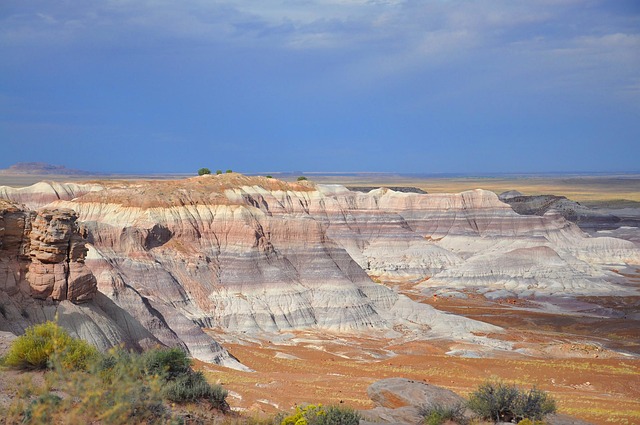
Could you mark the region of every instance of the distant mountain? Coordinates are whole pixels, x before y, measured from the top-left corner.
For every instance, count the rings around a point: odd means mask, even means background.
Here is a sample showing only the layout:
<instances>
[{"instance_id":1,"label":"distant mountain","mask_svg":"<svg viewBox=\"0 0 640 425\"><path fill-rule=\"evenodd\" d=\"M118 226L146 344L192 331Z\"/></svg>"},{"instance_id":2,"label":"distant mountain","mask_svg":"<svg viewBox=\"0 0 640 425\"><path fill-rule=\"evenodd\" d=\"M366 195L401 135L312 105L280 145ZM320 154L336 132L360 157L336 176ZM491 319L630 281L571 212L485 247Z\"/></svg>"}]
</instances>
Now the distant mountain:
<instances>
[{"instance_id":1,"label":"distant mountain","mask_svg":"<svg viewBox=\"0 0 640 425\"><path fill-rule=\"evenodd\" d=\"M42 162L21 162L13 165L6 169L0 170L0 174L11 174L34 175L90 175L93 174L87 171L73 169L69 169L62 165L54 165Z\"/></svg>"}]
</instances>

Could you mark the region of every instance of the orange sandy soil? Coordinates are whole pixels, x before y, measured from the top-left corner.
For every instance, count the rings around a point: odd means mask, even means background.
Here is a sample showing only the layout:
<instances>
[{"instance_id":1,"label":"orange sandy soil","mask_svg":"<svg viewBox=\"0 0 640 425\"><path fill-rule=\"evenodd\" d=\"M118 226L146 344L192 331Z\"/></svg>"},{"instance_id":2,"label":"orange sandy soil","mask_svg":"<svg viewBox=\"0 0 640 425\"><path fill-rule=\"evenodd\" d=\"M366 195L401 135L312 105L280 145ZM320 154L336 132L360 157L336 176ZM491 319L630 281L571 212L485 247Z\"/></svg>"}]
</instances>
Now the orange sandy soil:
<instances>
[{"instance_id":1,"label":"orange sandy soil","mask_svg":"<svg viewBox=\"0 0 640 425\"><path fill-rule=\"evenodd\" d=\"M509 301L493 302L480 297L472 297L466 300L450 299L429 300L435 307L507 327L508 332L490 337L516 342L516 346L530 349L535 355L529 356L511 352L499 352L491 358L464 358L445 355L452 348L474 348L442 340L420 341L393 341L374 334L345 335L319 331L295 332L297 344L266 341L223 344L227 349L244 364L256 371L248 373L211 365L199 364L212 381L220 382L232 392L228 399L232 407L253 412L271 413L290 409L297 404L306 402L341 403L360 409L374 407L366 393L367 387L376 380L392 377L405 377L445 387L465 396L487 378L498 378L526 387L536 386L551 393L558 400L559 411L594 423L640 424L640 358L629 358L604 348L605 333L614 344L617 336L628 341L627 351L637 351L640 340L638 322L612 329L600 323L590 324L597 335L592 340L602 345L591 344L587 339L588 331L565 317L510 309ZM559 324L553 325L555 316Z\"/></svg>"}]
</instances>

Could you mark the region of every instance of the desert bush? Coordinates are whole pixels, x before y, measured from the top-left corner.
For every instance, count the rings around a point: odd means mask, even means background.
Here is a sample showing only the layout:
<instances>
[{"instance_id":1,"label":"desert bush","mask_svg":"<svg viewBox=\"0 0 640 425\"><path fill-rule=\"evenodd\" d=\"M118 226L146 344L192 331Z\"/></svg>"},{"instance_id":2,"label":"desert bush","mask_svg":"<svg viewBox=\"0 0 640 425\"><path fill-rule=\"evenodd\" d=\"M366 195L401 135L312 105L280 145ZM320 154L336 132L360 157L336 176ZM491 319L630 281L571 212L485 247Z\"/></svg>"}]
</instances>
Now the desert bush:
<instances>
[{"instance_id":1,"label":"desert bush","mask_svg":"<svg viewBox=\"0 0 640 425\"><path fill-rule=\"evenodd\" d=\"M318 424L325 425L358 425L361 417L359 413L352 409L347 407L330 406L325 409L325 415L321 417Z\"/></svg>"},{"instance_id":2,"label":"desert bush","mask_svg":"<svg viewBox=\"0 0 640 425\"><path fill-rule=\"evenodd\" d=\"M227 169L226 172L227 173L231 173L234 172L230 169Z\"/></svg>"},{"instance_id":3,"label":"desert bush","mask_svg":"<svg viewBox=\"0 0 640 425\"><path fill-rule=\"evenodd\" d=\"M187 373L191 371L191 359L187 356L185 352L176 347L167 349L155 349L145 352L143 356L146 368L146 373L159 375L167 380L174 379L179 376Z\"/></svg>"},{"instance_id":4,"label":"desert bush","mask_svg":"<svg viewBox=\"0 0 640 425\"><path fill-rule=\"evenodd\" d=\"M272 179L274 177L270 175L266 175L265 177L269 179Z\"/></svg>"},{"instance_id":5,"label":"desert bush","mask_svg":"<svg viewBox=\"0 0 640 425\"><path fill-rule=\"evenodd\" d=\"M198 170L198 174L199 176L211 174L211 170L207 168L201 168Z\"/></svg>"},{"instance_id":6,"label":"desert bush","mask_svg":"<svg viewBox=\"0 0 640 425\"><path fill-rule=\"evenodd\" d=\"M445 405L436 403L428 405L422 406L418 409L419 415L424 418L424 425L440 425L448 421L463 425L468 422L464 415L465 406L461 404Z\"/></svg>"},{"instance_id":7,"label":"desert bush","mask_svg":"<svg viewBox=\"0 0 640 425\"><path fill-rule=\"evenodd\" d=\"M222 386L209 384L202 372L196 372L191 369L191 360L180 348L172 348L168 349L156 349L146 352L143 356L145 367L145 373L149 375L158 376L164 383L162 392L164 397L169 400L178 403L192 402L200 400L207 400L217 409L225 411L229 408L226 399L228 393Z\"/></svg>"},{"instance_id":8,"label":"desert bush","mask_svg":"<svg viewBox=\"0 0 640 425\"><path fill-rule=\"evenodd\" d=\"M308 180L307 177L303 176L299 176L297 179L297 181L304 181Z\"/></svg>"},{"instance_id":9,"label":"desert bush","mask_svg":"<svg viewBox=\"0 0 640 425\"><path fill-rule=\"evenodd\" d=\"M17 338L12 344L5 358L5 364L10 367L21 369L44 369L51 366L51 361L55 359L61 366L67 369L85 369L98 355L97 349L82 340L72 338L63 328L52 322L46 322L26 329L25 334Z\"/></svg>"},{"instance_id":10,"label":"desert bush","mask_svg":"<svg viewBox=\"0 0 640 425\"><path fill-rule=\"evenodd\" d=\"M294 414L283 418L281 425L358 425L361 417L359 413L352 409L347 407L331 406L325 407L321 404L314 405L313 404L303 407L297 407Z\"/></svg>"},{"instance_id":11,"label":"desert bush","mask_svg":"<svg viewBox=\"0 0 640 425\"><path fill-rule=\"evenodd\" d=\"M542 420L546 415L556 412L557 409L555 400L545 392L534 387L528 391L520 391L513 404L513 411L514 419L519 421L529 419L536 421Z\"/></svg>"},{"instance_id":12,"label":"desert bush","mask_svg":"<svg viewBox=\"0 0 640 425\"><path fill-rule=\"evenodd\" d=\"M535 388L528 391L519 390L515 385L508 385L501 382L485 382L479 386L477 390L470 394L469 398L468 407L483 419L507 422L514 420L516 421L526 419L541 420L545 415L556 412L556 407L554 399L546 393Z\"/></svg>"},{"instance_id":13,"label":"desert bush","mask_svg":"<svg viewBox=\"0 0 640 425\"><path fill-rule=\"evenodd\" d=\"M207 400L216 408L222 411L227 411L229 407L226 401L228 393L224 388L218 385L212 385L208 383L202 372L192 372L181 375L172 380L167 382L163 387L163 394L165 398L171 401L179 403L192 402L200 400Z\"/></svg>"},{"instance_id":14,"label":"desert bush","mask_svg":"<svg viewBox=\"0 0 640 425\"><path fill-rule=\"evenodd\" d=\"M217 171L216 169L216 174L218 175L222 174L222 170L218 169Z\"/></svg>"}]
</instances>

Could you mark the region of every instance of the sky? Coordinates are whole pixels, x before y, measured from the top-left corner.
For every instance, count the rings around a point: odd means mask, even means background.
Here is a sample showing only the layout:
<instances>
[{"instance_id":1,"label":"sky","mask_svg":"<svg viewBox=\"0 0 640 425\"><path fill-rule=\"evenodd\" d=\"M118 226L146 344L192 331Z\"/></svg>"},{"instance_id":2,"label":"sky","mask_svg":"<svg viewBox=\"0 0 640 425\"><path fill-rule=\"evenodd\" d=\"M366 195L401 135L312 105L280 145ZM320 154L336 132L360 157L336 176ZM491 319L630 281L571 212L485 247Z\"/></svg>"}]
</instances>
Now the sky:
<instances>
[{"instance_id":1,"label":"sky","mask_svg":"<svg viewBox=\"0 0 640 425\"><path fill-rule=\"evenodd\" d=\"M640 0L163 0L1 0L0 5L0 169L18 162L40 161L95 172L132 173L189 173L203 167L252 173L274 171L442 173L629 172L640 172Z\"/></svg>"}]
</instances>

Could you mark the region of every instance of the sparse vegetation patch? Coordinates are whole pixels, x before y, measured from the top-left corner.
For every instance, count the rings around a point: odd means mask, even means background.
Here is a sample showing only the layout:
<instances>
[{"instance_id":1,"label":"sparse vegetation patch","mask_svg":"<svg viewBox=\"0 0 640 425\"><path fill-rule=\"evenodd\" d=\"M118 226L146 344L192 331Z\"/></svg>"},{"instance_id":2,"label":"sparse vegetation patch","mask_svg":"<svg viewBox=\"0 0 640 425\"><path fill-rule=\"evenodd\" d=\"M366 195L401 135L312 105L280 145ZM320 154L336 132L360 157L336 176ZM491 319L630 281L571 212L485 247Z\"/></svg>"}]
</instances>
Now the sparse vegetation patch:
<instances>
[{"instance_id":1,"label":"sparse vegetation patch","mask_svg":"<svg viewBox=\"0 0 640 425\"><path fill-rule=\"evenodd\" d=\"M358 425L361 417L359 413L350 408L337 406L331 406L325 407L321 404L313 404L303 407L297 407L294 414L286 417L282 420L281 425Z\"/></svg>"},{"instance_id":2,"label":"sparse vegetation patch","mask_svg":"<svg viewBox=\"0 0 640 425\"><path fill-rule=\"evenodd\" d=\"M419 415L424 418L424 425L440 425L447 422L451 422L462 425L467 424L468 422L464 415L465 406L462 404L457 404L449 406L436 403L428 405L422 406L418 410Z\"/></svg>"},{"instance_id":3,"label":"sparse vegetation patch","mask_svg":"<svg viewBox=\"0 0 640 425\"><path fill-rule=\"evenodd\" d=\"M184 352L177 348L152 350L142 355L119 348L113 348L103 355L85 341L72 338L55 323L48 322L28 329L25 334L14 341L4 361L6 366L18 369L50 369L45 376L46 384L40 388L29 391L24 397L35 397L30 401L19 396L7 411L0 414L6 416L6 423L62 423L64 418L72 417L79 423L121 424L126 423L180 423L180 416L172 413L167 401L179 404L204 402L211 407L225 413L229 408L226 402L227 391L219 385L212 385L208 383L203 373L194 371L191 367L191 361ZM60 395L49 391L55 388Z\"/></svg>"},{"instance_id":4,"label":"sparse vegetation patch","mask_svg":"<svg viewBox=\"0 0 640 425\"><path fill-rule=\"evenodd\" d=\"M536 420L541 420L547 415L556 412L556 404L554 399L545 392L534 388L527 390L518 389L515 385L510 385L500 382L485 382L469 395L468 407L482 419L500 422L520 421L525 419Z\"/></svg>"}]
</instances>

